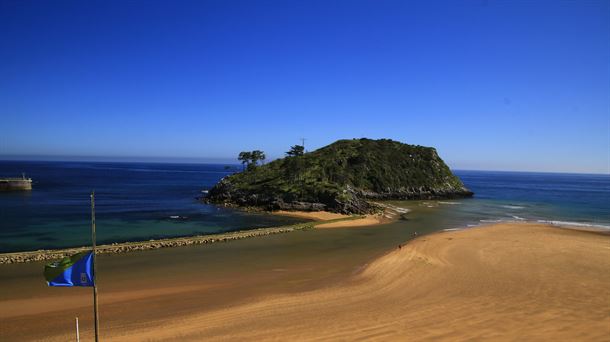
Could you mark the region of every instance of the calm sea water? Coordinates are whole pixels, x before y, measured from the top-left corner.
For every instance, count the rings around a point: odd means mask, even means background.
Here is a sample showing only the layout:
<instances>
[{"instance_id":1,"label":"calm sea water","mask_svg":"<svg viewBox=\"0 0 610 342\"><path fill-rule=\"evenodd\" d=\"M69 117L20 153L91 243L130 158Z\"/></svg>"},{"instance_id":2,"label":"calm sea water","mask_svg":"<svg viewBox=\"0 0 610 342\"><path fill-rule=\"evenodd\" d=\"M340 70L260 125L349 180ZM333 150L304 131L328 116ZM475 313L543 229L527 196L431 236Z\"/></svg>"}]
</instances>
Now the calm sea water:
<instances>
[{"instance_id":1,"label":"calm sea water","mask_svg":"<svg viewBox=\"0 0 610 342\"><path fill-rule=\"evenodd\" d=\"M236 165L227 170L224 165L136 163L50 162L14 162L0 161L0 176L19 175L23 172L33 179L33 190L29 192L0 192L0 252L86 245L90 243L90 192L96 190L96 214L98 243L145 240L160 238L215 233L293 223L299 220L268 215L252 214L202 204L196 200L203 189L210 188L222 177L238 170Z\"/></svg>"},{"instance_id":2,"label":"calm sea water","mask_svg":"<svg viewBox=\"0 0 610 342\"><path fill-rule=\"evenodd\" d=\"M476 193L475 199L468 201L462 201L464 208L457 211L472 212L475 216L480 215L485 216L479 220L521 220L536 221L577 226L589 226L610 229L610 175L546 173L459 171L455 172L470 189Z\"/></svg>"},{"instance_id":3,"label":"calm sea water","mask_svg":"<svg viewBox=\"0 0 610 342\"><path fill-rule=\"evenodd\" d=\"M195 198L201 194L201 190L209 188L224 176L239 170L238 166L203 164L112 163L74 162L16 162L0 161L0 177L20 175L23 171L35 181L31 192L0 193L0 252L29 250L87 245L90 241L89 222L90 218L89 193L95 189L99 243L131 241L222 232L287 224L299 220L262 214L253 214L201 204ZM504 220L552 221L587 226L610 228L610 176L604 175L554 174L470 171L455 171L465 184L476 193L476 198L452 201L431 201L397 202L397 204L414 209L408 221L401 221L395 229L431 231Z\"/></svg>"},{"instance_id":4,"label":"calm sea water","mask_svg":"<svg viewBox=\"0 0 610 342\"><path fill-rule=\"evenodd\" d=\"M397 202L396 204L413 209L410 215L413 219L410 223L413 229L419 229L427 231L432 227L436 230L474 226L489 223L508 221L538 222L579 227L591 227L605 229L610 229L610 175L544 173L474 171L458 170L454 172L475 195L472 199L433 201Z\"/></svg>"}]
</instances>

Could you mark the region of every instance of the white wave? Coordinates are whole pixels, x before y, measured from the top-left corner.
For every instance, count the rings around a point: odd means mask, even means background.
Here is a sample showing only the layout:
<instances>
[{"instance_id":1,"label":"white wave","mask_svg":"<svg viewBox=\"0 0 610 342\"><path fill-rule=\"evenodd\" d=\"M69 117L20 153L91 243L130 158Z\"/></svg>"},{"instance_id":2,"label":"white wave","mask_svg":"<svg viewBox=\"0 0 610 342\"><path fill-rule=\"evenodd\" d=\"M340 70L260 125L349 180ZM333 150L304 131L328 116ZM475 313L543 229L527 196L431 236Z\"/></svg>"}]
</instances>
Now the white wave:
<instances>
[{"instance_id":1,"label":"white wave","mask_svg":"<svg viewBox=\"0 0 610 342\"><path fill-rule=\"evenodd\" d=\"M479 220L479 222L487 224L488 223L507 223L524 222L528 220L526 219L515 215L511 215L511 218L493 219L483 219Z\"/></svg>"},{"instance_id":2,"label":"white wave","mask_svg":"<svg viewBox=\"0 0 610 342\"><path fill-rule=\"evenodd\" d=\"M463 230L463 228L451 228L447 229L442 230L444 231L456 231Z\"/></svg>"},{"instance_id":3,"label":"white wave","mask_svg":"<svg viewBox=\"0 0 610 342\"><path fill-rule=\"evenodd\" d=\"M536 222L540 223L553 225L557 226L580 227L585 227L606 229L610 229L610 225L599 224L595 223L576 222L570 221L548 220L537 220ZM524 218L515 215L511 215L512 219L482 219L478 222L485 223L497 223L520 222L527 222L528 220Z\"/></svg>"},{"instance_id":4,"label":"white wave","mask_svg":"<svg viewBox=\"0 0 610 342\"><path fill-rule=\"evenodd\" d=\"M412 210L405 208L399 207L391 205L382 205L387 209L393 211L400 214L405 214L410 212Z\"/></svg>"},{"instance_id":5,"label":"white wave","mask_svg":"<svg viewBox=\"0 0 610 342\"><path fill-rule=\"evenodd\" d=\"M525 208L524 206L512 205L502 205L501 207L508 209L519 210L519 209L523 209Z\"/></svg>"},{"instance_id":6,"label":"white wave","mask_svg":"<svg viewBox=\"0 0 610 342\"><path fill-rule=\"evenodd\" d=\"M460 202L456 202L444 201L440 201L437 203L442 204L453 205L457 205L461 204Z\"/></svg>"},{"instance_id":7,"label":"white wave","mask_svg":"<svg viewBox=\"0 0 610 342\"><path fill-rule=\"evenodd\" d=\"M547 220L539 220L536 222L542 223L560 226L586 227L596 228L609 229L610 229L610 225L606 225L593 223L575 222L569 221Z\"/></svg>"}]
</instances>

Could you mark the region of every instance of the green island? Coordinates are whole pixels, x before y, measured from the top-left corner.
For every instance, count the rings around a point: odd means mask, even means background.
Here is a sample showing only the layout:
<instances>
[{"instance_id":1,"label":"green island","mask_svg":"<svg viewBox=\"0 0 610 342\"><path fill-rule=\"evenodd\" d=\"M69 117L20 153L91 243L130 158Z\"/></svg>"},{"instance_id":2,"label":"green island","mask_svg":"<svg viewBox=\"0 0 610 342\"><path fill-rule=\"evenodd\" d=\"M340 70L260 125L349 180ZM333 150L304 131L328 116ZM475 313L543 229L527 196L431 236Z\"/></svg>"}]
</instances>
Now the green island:
<instances>
[{"instance_id":1,"label":"green island","mask_svg":"<svg viewBox=\"0 0 610 342\"><path fill-rule=\"evenodd\" d=\"M257 162L264 159L263 151L242 152L239 159L248 165L243 171L226 177L219 181L202 200L207 203L218 204L226 206L271 210L327 211L346 214L369 214L379 212L382 208L370 200L395 200L440 199L468 197L473 195L453 173L439 156L434 148L407 144L387 139L374 140L363 138L362 139L340 140L312 152L304 153L304 146L296 145L291 148L286 157L259 166Z\"/></svg>"},{"instance_id":2,"label":"green island","mask_svg":"<svg viewBox=\"0 0 610 342\"><path fill-rule=\"evenodd\" d=\"M98 246L98 252L102 254L113 254L162 248L214 243L314 228L318 225L363 219L367 214L378 214L384 212L395 218L399 211L378 201L400 199L438 199L468 197L473 195L451 171L439 156L434 148L406 144L386 139L374 140L364 139L340 140L307 154L301 145L292 146L286 157L266 164L258 164L266 158L263 151L242 152L238 159L244 162L244 170L226 177L219 181L202 200L208 203L257 210L326 211L349 215L338 218L312 221L283 226L263 228L216 234L121 243ZM0 254L0 264L16 263L57 259L85 250L86 247L52 250L43 250Z\"/></svg>"}]
</instances>

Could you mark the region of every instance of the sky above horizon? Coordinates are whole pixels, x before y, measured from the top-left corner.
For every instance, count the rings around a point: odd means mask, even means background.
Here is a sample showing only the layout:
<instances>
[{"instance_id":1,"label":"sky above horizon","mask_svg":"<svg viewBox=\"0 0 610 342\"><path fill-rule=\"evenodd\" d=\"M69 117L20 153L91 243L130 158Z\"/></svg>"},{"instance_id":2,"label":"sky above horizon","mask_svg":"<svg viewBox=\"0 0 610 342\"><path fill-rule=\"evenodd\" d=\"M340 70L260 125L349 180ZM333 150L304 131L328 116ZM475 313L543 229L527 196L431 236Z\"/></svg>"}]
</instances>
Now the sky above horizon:
<instances>
[{"instance_id":1,"label":"sky above horizon","mask_svg":"<svg viewBox=\"0 0 610 342\"><path fill-rule=\"evenodd\" d=\"M0 1L0 121L0 159L100 159L168 161L232 161L241 150L262 149L269 158L277 158L304 137L309 151L342 138L383 138L434 147L453 169L472 169L610 173L610 1L172 1Z\"/></svg>"}]
</instances>

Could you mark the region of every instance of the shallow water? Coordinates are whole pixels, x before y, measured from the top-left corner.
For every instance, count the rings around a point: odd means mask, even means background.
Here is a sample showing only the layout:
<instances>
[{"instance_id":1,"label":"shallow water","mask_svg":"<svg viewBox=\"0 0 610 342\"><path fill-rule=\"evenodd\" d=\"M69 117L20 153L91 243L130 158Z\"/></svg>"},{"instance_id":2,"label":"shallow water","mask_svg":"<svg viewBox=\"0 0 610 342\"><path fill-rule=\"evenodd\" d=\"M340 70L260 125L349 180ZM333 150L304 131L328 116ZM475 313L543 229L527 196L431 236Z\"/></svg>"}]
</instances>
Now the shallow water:
<instances>
[{"instance_id":1,"label":"shallow water","mask_svg":"<svg viewBox=\"0 0 610 342\"><path fill-rule=\"evenodd\" d=\"M88 245L90 241L90 221L89 192L96 190L98 243L107 243L215 233L238 230L273 226L298 222L298 219L260 214L252 214L203 204L194 199L212 186L221 178L241 169L234 165L129 163L57 162L14 162L0 161L0 177L18 175L23 172L34 179L34 189L30 192L0 193L0 252L29 250ZM407 216L408 226L419 231L460 227L505 220L557 221L579 225L610 228L610 175L599 175L466 171L454 171L475 194L474 199L403 202L398 205L422 209Z\"/></svg>"},{"instance_id":2,"label":"shallow water","mask_svg":"<svg viewBox=\"0 0 610 342\"><path fill-rule=\"evenodd\" d=\"M202 204L195 199L202 194L202 190L210 188L221 178L238 170L235 166L195 164L106 163L54 162L0 162L0 176L19 175L23 172L33 179L33 190L29 192L0 192L0 252L31 250L85 245L90 243L90 192L96 190L96 214L98 230L98 243L146 240L154 238L184 236L215 233L288 224L303 221L292 218L248 213Z\"/></svg>"}]
</instances>

